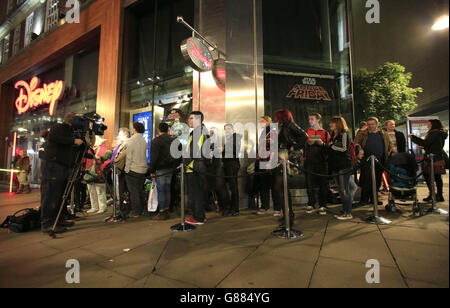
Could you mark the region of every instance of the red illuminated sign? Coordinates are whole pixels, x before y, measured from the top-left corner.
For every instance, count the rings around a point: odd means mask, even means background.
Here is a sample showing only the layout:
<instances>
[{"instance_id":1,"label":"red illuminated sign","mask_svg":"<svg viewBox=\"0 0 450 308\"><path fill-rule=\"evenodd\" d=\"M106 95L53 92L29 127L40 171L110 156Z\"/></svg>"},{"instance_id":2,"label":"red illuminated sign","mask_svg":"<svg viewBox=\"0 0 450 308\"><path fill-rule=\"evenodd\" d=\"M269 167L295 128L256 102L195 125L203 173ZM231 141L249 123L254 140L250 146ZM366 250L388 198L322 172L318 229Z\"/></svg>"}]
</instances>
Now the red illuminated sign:
<instances>
[{"instance_id":1,"label":"red illuminated sign","mask_svg":"<svg viewBox=\"0 0 450 308\"><path fill-rule=\"evenodd\" d=\"M15 88L20 90L19 96L16 98L15 105L19 115L23 114L31 109L35 109L42 105L49 104L49 114L53 116L55 111L57 101L61 99L63 93L64 85L62 81L56 81L49 84L45 84L40 88L38 88L40 81L38 77L33 77L29 84L25 81L20 81L15 84Z\"/></svg>"},{"instance_id":2,"label":"red illuminated sign","mask_svg":"<svg viewBox=\"0 0 450 308\"><path fill-rule=\"evenodd\" d=\"M192 37L187 39L182 42L181 47L182 54L186 61L188 61L192 68L198 71L202 72L206 72L211 70L213 66L213 58L211 53L208 47L197 38Z\"/></svg>"}]
</instances>

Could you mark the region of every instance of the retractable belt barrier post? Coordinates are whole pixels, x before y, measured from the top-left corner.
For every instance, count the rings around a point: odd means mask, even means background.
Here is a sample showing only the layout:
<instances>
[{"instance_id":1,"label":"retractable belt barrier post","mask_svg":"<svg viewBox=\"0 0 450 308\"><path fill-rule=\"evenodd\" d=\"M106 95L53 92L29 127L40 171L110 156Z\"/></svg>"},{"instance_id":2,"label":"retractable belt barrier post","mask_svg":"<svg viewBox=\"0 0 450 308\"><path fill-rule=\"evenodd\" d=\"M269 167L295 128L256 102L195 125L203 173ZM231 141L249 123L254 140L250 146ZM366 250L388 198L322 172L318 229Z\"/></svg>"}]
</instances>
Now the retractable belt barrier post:
<instances>
[{"instance_id":1,"label":"retractable belt barrier post","mask_svg":"<svg viewBox=\"0 0 450 308\"><path fill-rule=\"evenodd\" d=\"M117 215L117 183L117 171L116 166L113 166L112 176L113 188L112 186L113 202L113 215L105 220L105 222L114 222L114 223L118 222L123 221L122 217L119 215ZM119 201L120 203L120 199L119 197Z\"/></svg>"},{"instance_id":2,"label":"retractable belt barrier post","mask_svg":"<svg viewBox=\"0 0 450 308\"><path fill-rule=\"evenodd\" d=\"M372 155L370 158L371 166L372 184L372 188L373 198L372 196L374 207L374 215L366 219L366 222L379 225L387 225L392 223L393 222L389 220L379 216L378 205L378 192L376 182L376 157Z\"/></svg>"},{"instance_id":3,"label":"retractable belt barrier post","mask_svg":"<svg viewBox=\"0 0 450 308\"><path fill-rule=\"evenodd\" d=\"M303 237L303 232L295 230L291 228L289 204L288 186L287 175L287 161L283 160L283 175L284 197L284 212L285 224L284 228L279 229L279 228L272 232L273 235L280 238L289 239L295 239Z\"/></svg>"},{"instance_id":4,"label":"retractable belt barrier post","mask_svg":"<svg viewBox=\"0 0 450 308\"><path fill-rule=\"evenodd\" d=\"M195 226L190 225L185 222L185 170L184 159L183 162L181 166L181 214L181 223L175 225L171 227L171 230L175 232L189 232L195 230Z\"/></svg>"},{"instance_id":5,"label":"retractable belt barrier post","mask_svg":"<svg viewBox=\"0 0 450 308\"><path fill-rule=\"evenodd\" d=\"M435 180L435 176L434 163L435 155L433 154L429 154L430 160L430 177L431 185L430 183L432 202L432 207L429 211L429 213L439 215L448 215L448 212L442 209L437 207L436 193L435 189L436 187Z\"/></svg>"}]
</instances>

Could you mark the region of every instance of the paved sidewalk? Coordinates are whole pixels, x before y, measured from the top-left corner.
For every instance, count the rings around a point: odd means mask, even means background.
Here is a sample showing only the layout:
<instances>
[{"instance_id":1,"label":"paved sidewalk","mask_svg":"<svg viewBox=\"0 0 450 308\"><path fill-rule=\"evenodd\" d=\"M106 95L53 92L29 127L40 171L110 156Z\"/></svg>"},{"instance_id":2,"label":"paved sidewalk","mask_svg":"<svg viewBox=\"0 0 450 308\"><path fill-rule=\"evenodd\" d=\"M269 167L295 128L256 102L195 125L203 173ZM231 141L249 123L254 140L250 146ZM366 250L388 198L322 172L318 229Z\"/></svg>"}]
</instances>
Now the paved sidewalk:
<instances>
[{"instance_id":1,"label":"paved sidewalk","mask_svg":"<svg viewBox=\"0 0 450 308\"><path fill-rule=\"evenodd\" d=\"M289 241L272 237L271 232L277 225L277 219L271 216L258 216L246 210L238 218L223 218L215 214L209 214L207 224L190 233L172 233L169 229L178 219L162 222L153 222L143 218L122 224L103 224L103 216L92 216L80 222L69 232L52 240L38 231L25 234L9 234L4 230L0 230L0 287L74 287L65 283L67 259L78 259L81 266L81 283L75 287L141 287L261 288L293 287L298 288L341 287L385 287L390 288L449 287L449 217L431 215L419 218L409 218L411 207L402 207L404 214L389 214L380 209L384 216L394 220L392 225L379 227L364 223L363 219L370 215L369 208L356 209L354 222L337 222L331 214L339 212L340 206L333 206L328 216L307 215L302 207L297 208L296 228L302 230L305 235L303 239ZM0 221L17 209L37 206L40 194L34 194L21 196L0 195ZM379 260L381 268L381 283L377 285L367 285L365 278L368 270L364 264L370 259ZM422 199L427 194L426 189L422 186L419 191ZM448 177L445 194L448 201ZM448 204L441 204L442 208L448 209Z\"/></svg>"}]
</instances>

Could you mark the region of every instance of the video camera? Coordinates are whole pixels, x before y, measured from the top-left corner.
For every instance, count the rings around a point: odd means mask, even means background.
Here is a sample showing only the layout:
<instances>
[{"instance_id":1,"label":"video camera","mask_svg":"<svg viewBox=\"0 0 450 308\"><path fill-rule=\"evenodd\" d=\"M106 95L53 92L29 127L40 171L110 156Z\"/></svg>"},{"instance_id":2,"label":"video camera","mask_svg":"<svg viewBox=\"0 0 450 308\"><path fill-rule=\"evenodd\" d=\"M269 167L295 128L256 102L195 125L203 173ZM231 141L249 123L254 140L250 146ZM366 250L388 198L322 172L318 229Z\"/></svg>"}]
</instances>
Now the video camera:
<instances>
[{"instance_id":1,"label":"video camera","mask_svg":"<svg viewBox=\"0 0 450 308\"><path fill-rule=\"evenodd\" d=\"M106 119L95 113L93 114L79 115L72 117L72 126L75 132L80 133L80 135L84 135L91 130L95 135L100 136L104 136L105 131L109 128L103 124L104 122Z\"/></svg>"}]
</instances>

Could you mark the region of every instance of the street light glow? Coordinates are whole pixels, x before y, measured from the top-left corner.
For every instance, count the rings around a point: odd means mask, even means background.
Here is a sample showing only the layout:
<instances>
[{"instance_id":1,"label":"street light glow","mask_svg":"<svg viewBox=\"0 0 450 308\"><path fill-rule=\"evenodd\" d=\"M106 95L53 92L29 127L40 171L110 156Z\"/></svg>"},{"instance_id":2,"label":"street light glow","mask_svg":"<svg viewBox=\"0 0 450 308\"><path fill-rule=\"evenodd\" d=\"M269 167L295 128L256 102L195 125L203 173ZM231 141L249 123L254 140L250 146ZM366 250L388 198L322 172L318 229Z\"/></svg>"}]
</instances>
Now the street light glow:
<instances>
[{"instance_id":1,"label":"street light glow","mask_svg":"<svg viewBox=\"0 0 450 308\"><path fill-rule=\"evenodd\" d=\"M438 19L435 23L432 28L433 29L431 30L438 31L450 28L449 27L449 16L447 15Z\"/></svg>"}]
</instances>

